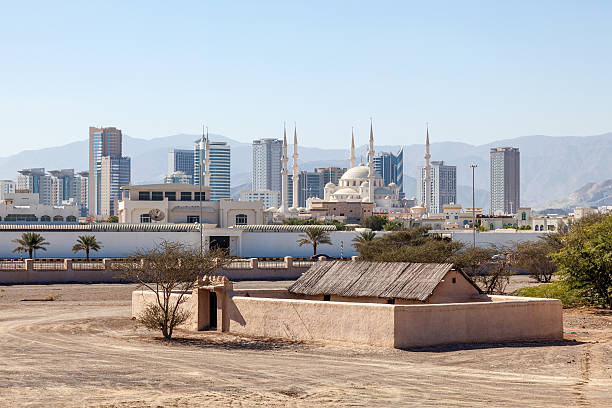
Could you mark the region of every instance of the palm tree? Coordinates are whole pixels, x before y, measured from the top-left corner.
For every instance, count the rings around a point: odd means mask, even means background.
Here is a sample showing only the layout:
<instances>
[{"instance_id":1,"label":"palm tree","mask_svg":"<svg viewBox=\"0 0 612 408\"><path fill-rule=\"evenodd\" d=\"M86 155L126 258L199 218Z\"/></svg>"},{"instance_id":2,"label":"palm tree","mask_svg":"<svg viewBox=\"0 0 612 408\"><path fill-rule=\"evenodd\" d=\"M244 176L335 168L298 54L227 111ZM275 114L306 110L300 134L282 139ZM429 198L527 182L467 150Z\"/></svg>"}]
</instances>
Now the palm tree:
<instances>
[{"instance_id":1,"label":"palm tree","mask_svg":"<svg viewBox=\"0 0 612 408\"><path fill-rule=\"evenodd\" d=\"M85 235L83 236L79 236L77 242L72 249L74 253L81 251L85 251L86 255L86 260L89 261L90 250L99 251L102 247L101 243L97 241L96 237L92 235Z\"/></svg>"},{"instance_id":2,"label":"palm tree","mask_svg":"<svg viewBox=\"0 0 612 408\"><path fill-rule=\"evenodd\" d=\"M20 238L11 241L19 245L19 246L14 249L12 253L28 252L30 259L34 259L34 250L46 250L45 246L50 244L49 242L45 241L44 237L39 234L32 232L27 232L22 234Z\"/></svg>"},{"instance_id":3,"label":"palm tree","mask_svg":"<svg viewBox=\"0 0 612 408\"><path fill-rule=\"evenodd\" d=\"M363 231L355 237L352 241L352 246L357 250L358 250L360 245L371 241L376 237L376 233L372 231Z\"/></svg>"},{"instance_id":4,"label":"palm tree","mask_svg":"<svg viewBox=\"0 0 612 408\"><path fill-rule=\"evenodd\" d=\"M320 227L313 227L306 230L305 233L301 235L301 238L296 241L300 246L307 245L313 245L313 255L317 255L317 246L320 244L332 244L331 239L329 233Z\"/></svg>"}]
</instances>

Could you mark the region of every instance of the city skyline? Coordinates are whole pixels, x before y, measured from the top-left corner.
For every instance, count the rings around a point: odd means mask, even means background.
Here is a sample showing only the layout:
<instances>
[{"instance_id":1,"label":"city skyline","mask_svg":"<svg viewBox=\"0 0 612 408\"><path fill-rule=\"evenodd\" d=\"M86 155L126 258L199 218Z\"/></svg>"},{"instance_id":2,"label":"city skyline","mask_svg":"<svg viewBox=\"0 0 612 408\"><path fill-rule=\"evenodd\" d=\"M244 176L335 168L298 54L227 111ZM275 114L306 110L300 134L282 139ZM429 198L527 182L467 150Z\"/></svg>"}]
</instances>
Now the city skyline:
<instances>
[{"instance_id":1,"label":"city skyline","mask_svg":"<svg viewBox=\"0 0 612 408\"><path fill-rule=\"evenodd\" d=\"M532 134L601 134L611 129L605 102L612 88L606 76L612 66L610 53L601 52L612 29L607 22L610 3L562 4L547 2L485 5L478 3L433 5L392 2L373 10L358 3L258 4L241 3L236 7L191 3L179 8L148 4L144 14L140 3L125 4L38 5L34 8L14 2L4 7L5 22L0 29L0 41L6 61L0 75L4 98L0 103L4 131L13 137L2 153L6 156L25 149L81 140L82 129L92 124L121 126L127 135L147 139L198 129L203 119L243 143L259 138L274 137L284 117L297 121L302 135L313 135L312 145L345 146L341 137L351 125L363 131L368 121L354 118L374 117L381 145L418 143L424 123L429 121L438 139L483 144L493 140ZM252 20L255 12L267 16L261 20ZM91 65L101 55L113 57ZM41 57L45 62L45 71L39 69Z\"/></svg>"}]
</instances>

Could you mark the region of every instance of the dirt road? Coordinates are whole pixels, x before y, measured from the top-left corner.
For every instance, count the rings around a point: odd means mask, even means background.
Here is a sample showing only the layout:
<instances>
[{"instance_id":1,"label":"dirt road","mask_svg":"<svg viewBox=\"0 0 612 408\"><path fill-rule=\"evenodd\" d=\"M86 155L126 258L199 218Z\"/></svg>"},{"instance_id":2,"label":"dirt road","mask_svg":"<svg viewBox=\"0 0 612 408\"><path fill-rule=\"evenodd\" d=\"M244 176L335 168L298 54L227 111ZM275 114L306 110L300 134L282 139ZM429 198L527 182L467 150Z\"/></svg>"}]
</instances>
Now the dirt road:
<instances>
[{"instance_id":1,"label":"dirt road","mask_svg":"<svg viewBox=\"0 0 612 408\"><path fill-rule=\"evenodd\" d=\"M179 341L169 343L155 338L155 334L140 328L130 319L130 285L50 285L46 286L17 286L0 288L0 406L125 407L174 406L287 406L291 407L338 406L444 406L531 407L612 406L612 316L581 312L566 313L567 341L552 344L532 343L525 344L457 346L411 351L328 344L293 343L264 339L252 339L212 333L196 334L179 332ZM54 296L55 301L37 301L48 295Z\"/></svg>"}]
</instances>

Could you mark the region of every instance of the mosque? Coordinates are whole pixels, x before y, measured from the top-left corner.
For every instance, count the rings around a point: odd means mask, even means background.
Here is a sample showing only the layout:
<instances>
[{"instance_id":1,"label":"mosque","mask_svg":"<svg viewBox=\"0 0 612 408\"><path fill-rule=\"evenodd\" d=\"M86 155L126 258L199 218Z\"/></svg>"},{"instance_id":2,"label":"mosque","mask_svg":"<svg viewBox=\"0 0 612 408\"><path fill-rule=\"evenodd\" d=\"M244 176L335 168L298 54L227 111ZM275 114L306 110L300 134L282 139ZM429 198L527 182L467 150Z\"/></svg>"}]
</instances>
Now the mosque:
<instances>
[{"instance_id":1,"label":"mosque","mask_svg":"<svg viewBox=\"0 0 612 408\"><path fill-rule=\"evenodd\" d=\"M385 186L383 178L374 170L374 151L373 128L371 122L370 127L368 158L368 165L360 164L356 166L354 133L351 138L350 159L350 167L341 177L337 185L330 182L325 185L323 202L351 202L374 203L374 207L378 209L388 209L399 205L399 197L400 187L393 182ZM283 147L281 160L282 166L282 203L276 214L289 215L298 211L298 209L287 206L288 188L288 169L287 140L285 131L283 141ZM293 195L297 194L297 184L299 175L297 141L297 134L294 132L293 175ZM295 203L298 197L294 196Z\"/></svg>"}]
</instances>

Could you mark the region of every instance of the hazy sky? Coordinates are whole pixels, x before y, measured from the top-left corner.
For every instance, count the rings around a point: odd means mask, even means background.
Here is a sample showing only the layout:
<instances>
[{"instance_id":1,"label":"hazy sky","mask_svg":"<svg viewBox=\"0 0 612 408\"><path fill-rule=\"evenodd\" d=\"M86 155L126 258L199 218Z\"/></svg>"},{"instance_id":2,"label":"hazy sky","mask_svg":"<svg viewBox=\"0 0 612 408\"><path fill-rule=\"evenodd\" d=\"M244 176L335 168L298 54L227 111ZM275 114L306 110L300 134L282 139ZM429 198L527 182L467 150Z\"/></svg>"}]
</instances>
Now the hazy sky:
<instances>
[{"instance_id":1,"label":"hazy sky","mask_svg":"<svg viewBox=\"0 0 612 408\"><path fill-rule=\"evenodd\" d=\"M612 131L612 1L578 1L472 2L376 1L254 1L183 2L125 1L34 2L0 0L0 157L25 149L57 145L84 139L89 125L118 126L131 136L145 138L198 132L203 122L214 132L245 142L259 137L280 137L283 121L296 122L302 144L345 148L354 125L358 144L366 143L369 117L374 117L376 144L422 143L425 123L430 122L432 141L456 140L479 144L498 139L533 134L564 135L588 135Z\"/></svg>"}]
</instances>

